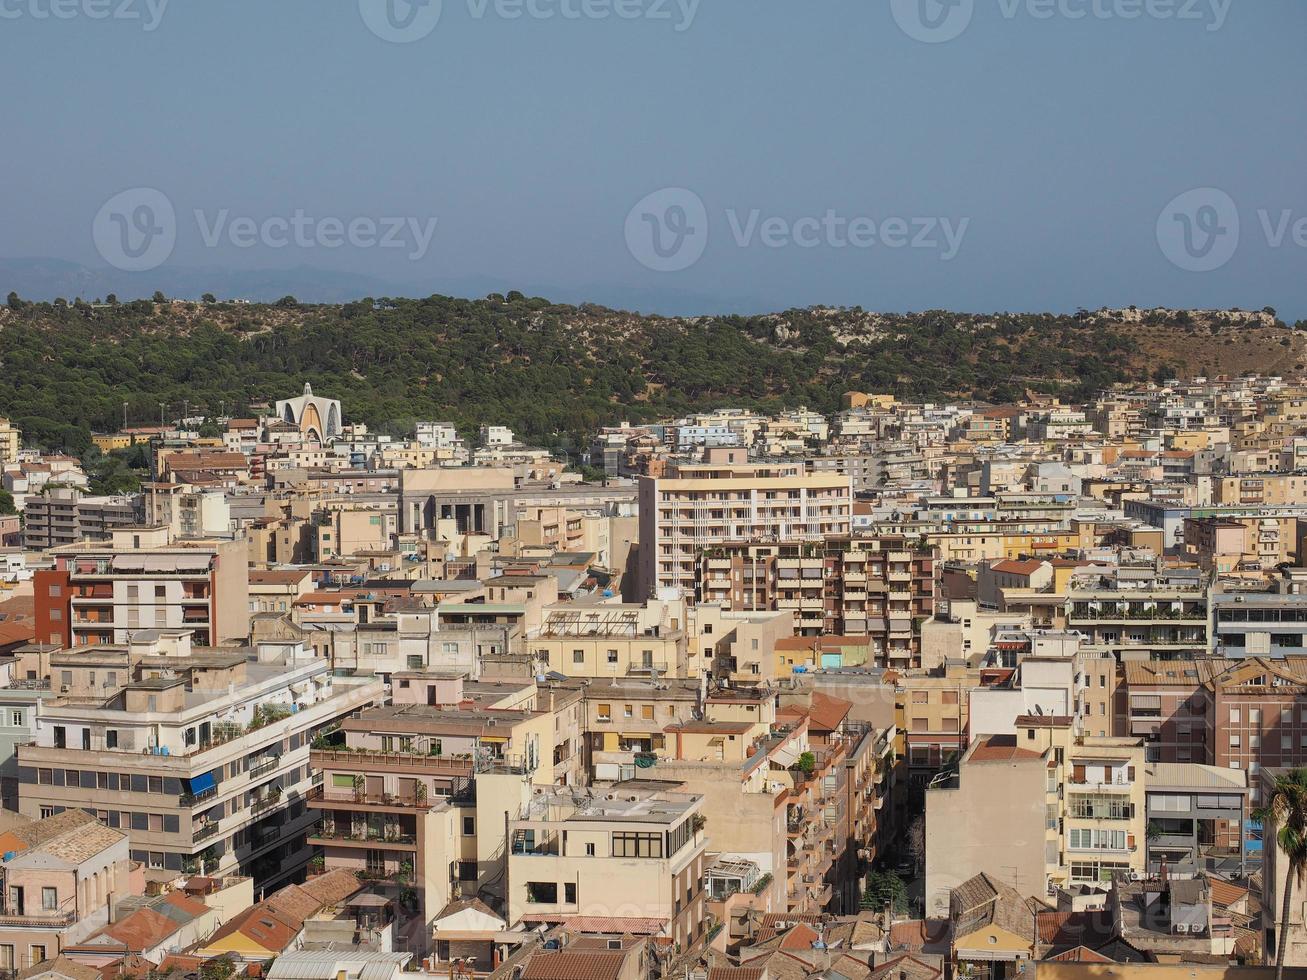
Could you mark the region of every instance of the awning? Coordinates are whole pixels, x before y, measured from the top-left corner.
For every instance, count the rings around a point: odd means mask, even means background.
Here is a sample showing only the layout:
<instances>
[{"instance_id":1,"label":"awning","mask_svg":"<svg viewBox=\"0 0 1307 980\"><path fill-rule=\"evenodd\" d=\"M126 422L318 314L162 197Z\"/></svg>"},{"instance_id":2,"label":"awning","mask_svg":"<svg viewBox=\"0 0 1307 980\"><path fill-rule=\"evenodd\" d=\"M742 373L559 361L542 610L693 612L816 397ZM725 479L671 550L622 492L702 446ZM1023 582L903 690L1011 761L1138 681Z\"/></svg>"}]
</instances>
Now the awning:
<instances>
[{"instance_id":1,"label":"awning","mask_svg":"<svg viewBox=\"0 0 1307 980\"><path fill-rule=\"evenodd\" d=\"M203 792L214 789L217 786L212 772L206 772L190 779L189 781L190 792L194 795L198 795Z\"/></svg>"},{"instance_id":2,"label":"awning","mask_svg":"<svg viewBox=\"0 0 1307 980\"><path fill-rule=\"evenodd\" d=\"M510 739L505 736L496 736L482 735L479 740L483 743L490 743L494 744L507 743Z\"/></svg>"}]
</instances>

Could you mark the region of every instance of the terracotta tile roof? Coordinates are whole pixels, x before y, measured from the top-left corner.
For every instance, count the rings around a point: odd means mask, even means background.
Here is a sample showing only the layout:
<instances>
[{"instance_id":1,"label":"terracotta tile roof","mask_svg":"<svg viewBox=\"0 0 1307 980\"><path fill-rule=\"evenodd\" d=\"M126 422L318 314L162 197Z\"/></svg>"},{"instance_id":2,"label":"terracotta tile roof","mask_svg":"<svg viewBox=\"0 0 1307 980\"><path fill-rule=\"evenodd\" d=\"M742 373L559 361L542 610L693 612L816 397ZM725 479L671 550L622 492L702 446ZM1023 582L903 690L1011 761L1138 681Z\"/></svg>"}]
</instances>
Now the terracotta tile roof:
<instances>
[{"instance_id":1,"label":"terracotta tile roof","mask_svg":"<svg viewBox=\"0 0 1307 980\"><path fill-rule=\"evenodd\" d=\"M569 952L565 950L560 952L538 953L532 957L522 975L523 980L619 980L628 954L624 951Z\"/></svg>"},{"instance_id":2,"label":"terracotta tile roof","mask_svg":"<svg viewBox=\"0 0 1307 980\"><path fill-rule=\"evenodd\" d=\"M1223 908L1227 908L1239 902L1248 896L1249 890L1241 886L1214 877L1209 879L1212 901L1213 905Z\"/></svg>"},{"instance_id":3,"label":"terracotta tile roof","mask_svg":"<svg viewBox=\"0 0 1307 980\"><path fill-rule=\"evenodd\" d=\"M50 974L68 978L72 980L99 980L99 971L92 967L74 961L61 955L56 957L52 960L46 960L22 970L17 976L19 980Z\"/></svg>"},{"instance_id":4,"label":"terracotta tile roof","mask_svg":"<svg viewBox=\"0 0 1307 980\"><path fill-rule=\"evenodd\" d=\"M149 908L142 908L131 913L119 921L104 928L101 933L116 940L132 952L142 952L157 945L176 932L179 926L169 918Z\"/></svg>"},{"instance_id":5,"label":"terracotta tile roof","mask_svg":"<svg viewBox=\"0 0 1307 980\"><path fill-rule=\"evenodd\" d=\"M940 969L909 954L904 954L887 961L872 970L869 975L872 980L896 980L902 974L906 974L909 980L937 980L941 975Z\"/></svg>"},{"instance_id":6,"label":"terracotta tile roof","mask_svg":"<svg viewBox=\"0 0 1307 980\"><path fill-rule=\"evenodd\" d=\"M834 731L842 724L847 717L853 704L846 700L834 697L818 692L813 692L809 711L813 729L821 731Z\"/></svg>"},{"instance_id":7,"label":"terracotta tile roof","mask_svg":"<svg viewBox=\"0 0 1307 980\"><path fill-rule=\"evenodd\" d=\"M766 971L760 967L728 967L713 967L708 971L707 980L763 980Z\"/></svg>"},{"instance_id":8,"label":"terracotta tile roof","mask_svg":"<svg viewBox=\"0 0 1307 980\"><path fill-rule=\"evenodd\" d=\"M321 907L339 904L359 890L358 878L353 872L343 869L337 869L313 877L298 887L319 902Z\"/></svg>"},{"instance_id":9,"label":"terracotta tile roof","mask_svg":"<svg viewBox=\"0 0 1307 980\"><path fill-rule=\"evenodd\" d=\"M1036 559L1019 560L1005 559L993 563L990 567L991 571L1004 574L1029 575L1040 569L1046 563Z\"/></svg>"}]
</instances>

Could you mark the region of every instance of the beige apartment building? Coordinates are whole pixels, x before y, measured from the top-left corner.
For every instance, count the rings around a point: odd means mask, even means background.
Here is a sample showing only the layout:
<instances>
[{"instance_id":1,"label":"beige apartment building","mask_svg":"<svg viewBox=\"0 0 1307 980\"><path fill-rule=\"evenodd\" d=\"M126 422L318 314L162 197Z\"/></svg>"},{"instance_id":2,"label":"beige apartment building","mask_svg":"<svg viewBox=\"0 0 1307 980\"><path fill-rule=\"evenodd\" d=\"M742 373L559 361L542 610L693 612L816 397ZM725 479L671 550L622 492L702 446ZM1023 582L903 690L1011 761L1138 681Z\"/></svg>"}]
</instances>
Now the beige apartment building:
<instances>
[{"instance_id":1,"label":"beige apartment building","mask_svg":"<svg viewBox=\"0 0 1307 980\"><path fill-rule=\"evenodd\" d=\"M54 550L54 568L37 572L33 579L37 640L67 646L126 644L134 633L153 629L188 629L199 647L245 641L249 632L249 591L245 544L239 540L214 538L170 542L167 527L126 527L113 530L111 542L105 545L74 545Z\"/></svg>"},{"instance_id":2,"label":"beige apartment building","mask_svg":"<svg viewBox=\"0 0 1307 980\"><path fill-rule=\"evenodd\" d=\"M17 460L21 444L21 431L7 418L0 418L0 464L13 462Z\"/></svg>"},{"instance_id":3,"label":"beige apartment building","mask_svg":"<svg viewBox=\"0 0 1307 980\"><path fill-rule=\"evenodd\" d=\"M685 623L685 604L680 600L650 600L642 604L601 603L583 606L560 606L548 610L542 628L526 642L540 669L574 677L605 678L644 677L653 678L698 677L703 666L699 658L692 658Z\"/></svg>"},{"instance_id":4,"label":"beige apartment building","mask_svg":"<svg viewBox=\"0 0 1307 980\"><path fill-rule=\"evenodd\" d=\"M331 666L297 644L262 644L258 649L200 650L192 647L189 630L147 630L136 633L131 644L53 652L40 646L20 655L19 670L35 683L48 682L59 695L43 702L31 743L18 746L19 812L38 820L72 809L90 808L106 826L129 834L132 859L144 865L147 880L169 880L184 872L251 874L259 888L275 884L298 872L310 856L305 837L314 819L305 802L315 779L308 762L312 739L382 695L379 680L332 676Z\"/></svg>"},{"instance_id":5,"label":"beige apartment building","mask_svg":"<svg viewBox=\"0 0 1307 980\"><path fill-rule=\"evenodd\" d=\"M732 612L717 604L696 605L690 612L691 630L690 660L696 669L718 681L747 686L772 685L783 676L780 660L777 655L777 643L794 635L794 614L790 609L771 612Z\"/></svg>"},{"instance_id":6,"label":"beige apartment building","mask_svg":"<svg viewBox=\"0 0 1307 980\"><path fill-rule=\"evenodd\" d=\"M703 887L706 838L701 796L676 794L631 783L579 798L571 791L537 787L518 814L508 822L508 924L557 924L576 916L594 915L616 920L637 919L642 932L653 919L660 931L684 948L703 936L707 928Z\"/></svg>"},{"instance_id":7,"label":"beige apartment building","mask_svg":"<svg viewBox=\"0 0 1307 980\"><path fill-rule=\"evenodd\" d=\"M639 487L640 539L640 595L651 595L660 587L678 587L688 596L694 595L697 559L702 550L731 542L821 542L826 536L849 534L853 501L851 478L837 474L807 473L803 462L748 462L744 449L709 448L702 463L679 463L669 468L666 476L641 478Z\"/></svg>"},{"instance_id":8,"label":"beige apartment building","mask_svg":"<svg viewBox=\"0 0 1307 980\"><path fill-rule=\"evenodd\" d=\"M396 686L397 704L362 712L342 724L344 741L314 747L310 763L322 772L322 784L310 793L310 806L322 816L308 842L321 850L324 870L348 869L356 874L386 901L409 951L422 954L428 949L437 915L455 898L489 894L504 898L506 862L504 825L528 800L533 782L548 784L553 778L554 713L523 709L450 707L405 700L416 695L418 685ZM405 904L402 893L413 889L417 902Z\"/></svg>"}]
</instances>

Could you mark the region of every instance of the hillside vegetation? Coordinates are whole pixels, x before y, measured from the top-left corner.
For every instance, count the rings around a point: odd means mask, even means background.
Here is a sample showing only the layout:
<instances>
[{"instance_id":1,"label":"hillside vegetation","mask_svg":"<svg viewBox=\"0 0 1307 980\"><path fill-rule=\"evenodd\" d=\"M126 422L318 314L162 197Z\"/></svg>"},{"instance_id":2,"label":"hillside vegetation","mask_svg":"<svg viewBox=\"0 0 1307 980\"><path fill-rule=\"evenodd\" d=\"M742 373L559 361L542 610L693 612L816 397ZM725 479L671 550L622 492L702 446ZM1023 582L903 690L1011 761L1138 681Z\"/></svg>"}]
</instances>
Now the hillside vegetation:
<instances>
[{"instance_id":1,"label":"hillside vegetation","mask_svg":"<svg viewBox=\"0 0 1307 980\"><path fill-rule=\"evenodd\" d=\"M599 425L727 405L772 409L803 405L829 413L846 390L889 392L912 399L1009 401L1028 388L1084 400L1114 382L1199 374L1260 372L1297 375L1307 362L1307 333L1278 324L1273 312L1082 311L1074 316L1041 314L871 313L858 309L811 309L748 317L662 318L587 306L564 306L514 293L477 300L447 298L367 300L340 305L197 303L163 300L121 303L29 303L13 295L0 311L0 415L11 416L34 442L81 453L92 431L115 430L122 422L124 401L133 425L158 420L162 401L170 418L180 415L186 399L192 414L245 414L250 403L294 396L308 380L316 392L343 400L346 417L401 436L419 419L453 420L466 433L483 421L510 425L525 439L562 450L575 448Z\"/></svg>"}]
</instances>

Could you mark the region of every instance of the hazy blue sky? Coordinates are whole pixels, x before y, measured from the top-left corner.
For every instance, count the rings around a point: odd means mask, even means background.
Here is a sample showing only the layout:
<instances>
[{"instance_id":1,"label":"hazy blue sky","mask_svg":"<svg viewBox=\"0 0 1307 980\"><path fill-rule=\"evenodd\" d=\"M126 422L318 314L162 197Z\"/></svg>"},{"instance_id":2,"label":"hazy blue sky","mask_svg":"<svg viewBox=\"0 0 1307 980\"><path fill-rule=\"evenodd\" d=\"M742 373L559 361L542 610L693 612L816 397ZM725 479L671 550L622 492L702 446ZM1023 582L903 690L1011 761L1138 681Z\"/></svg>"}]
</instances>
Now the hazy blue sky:
<instances>
[{"instance_id":1,"label":"hazy blue sky","mask_svg":"<svg viewBox=\"0 0 1307 980\"><path fill-rule=\"evenodd\" d=\"M434 30L405 44L386 41L385 0L279 0L173 0L159 13L142 0L0 0L0 63L5 141L0 257L50 256L105 267L104 229L132 236L133 198L117 219L101 210L120 191L151 187L175 208L175 245L159 268L308 266L359 273L430 291L497 283L560 297L668 310L759 310L822 303L883 309L1070 310L1083 305L1274 306L1287 318L1307 317L1307 9L1302 0L980 0L949 9L936 0L700 0L534 0L534 12L509 0L444 0ZM317 219L405 221L396 248L377 246L364 221L354 242L327 249L337 230ZM292 218L297 209L313 221L296 244L275 219L243 249L231 221ZM396 1L391 13L425 31L433 10ZM1170 214L1167 203L1196 187L1227 195L1188 197Z\"/></svg>"}]
</instances>

